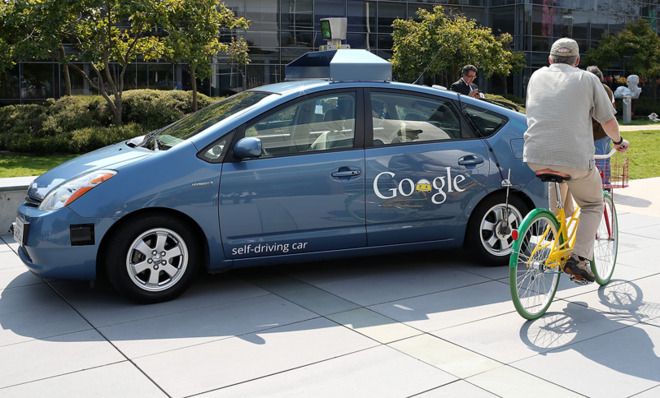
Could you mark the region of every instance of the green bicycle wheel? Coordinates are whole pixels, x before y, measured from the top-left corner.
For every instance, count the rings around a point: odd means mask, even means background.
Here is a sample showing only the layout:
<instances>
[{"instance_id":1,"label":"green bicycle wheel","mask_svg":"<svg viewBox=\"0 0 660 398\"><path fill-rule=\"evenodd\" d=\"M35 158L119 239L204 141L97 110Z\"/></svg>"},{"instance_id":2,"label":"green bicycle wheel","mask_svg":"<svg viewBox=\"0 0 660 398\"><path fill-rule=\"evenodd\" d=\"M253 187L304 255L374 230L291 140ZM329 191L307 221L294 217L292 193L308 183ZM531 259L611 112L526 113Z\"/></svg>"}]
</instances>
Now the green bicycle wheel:
<instances>
[{"instance_id":1,"label":"green bicycle wheel","mask_svg":"<svg viewBox=\"0 0 660 398\"><path fill-rule=\"evenodd\" d=\"M618 221L615 206L612 197L608 192L604 192L604 209L594 243L594 253L591 268L596 278L596 282L601 286L609 283L615 268L618 249Z\"/></svg>"},{"instance_id":2,"label":"green bicycle wheel","mask_svg":"<svg viewBox=\"0 0 660 398\"><path fill-rule=\"evenodd\" d=\"M524 318L530 320L537 319L545 313L550 305L556 292L561 271L546 265L547 260L555 241L562 243L564 239L559 234L559 223L554 215L550 211L543 209L536 209L530 213L523 219L518 233L518 237L513 245L509 263L510 285L512 300L517 311Z\"/></svg>"}]
</instances>

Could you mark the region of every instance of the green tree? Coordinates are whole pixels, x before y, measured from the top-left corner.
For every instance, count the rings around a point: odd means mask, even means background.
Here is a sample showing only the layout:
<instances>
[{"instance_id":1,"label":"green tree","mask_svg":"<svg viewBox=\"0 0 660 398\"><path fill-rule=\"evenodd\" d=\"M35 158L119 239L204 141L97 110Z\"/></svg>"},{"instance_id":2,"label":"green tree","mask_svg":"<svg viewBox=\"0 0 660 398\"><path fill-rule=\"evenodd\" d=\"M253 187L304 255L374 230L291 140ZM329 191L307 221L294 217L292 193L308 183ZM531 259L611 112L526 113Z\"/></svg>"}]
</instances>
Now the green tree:
<instances>
[{"instance_id":1,"label":"green tree","mask_svg":"<svg viewBox=\"0 0 660 398\"><path fill-rule=\"evenodd\" d=\"M508 76L514 68L520 69L524 64L520 55L509 50L513 38L507 32L495 37L490 28L479 26L476 22L461 15L451 17L445 13L442 6L435 6L432 11L421 9L417 11L417 20L409 19L396 19L393 24L393 55L392 60L393 70L399 80L406 81L414 81L422 72L438 76L443 84L447 85L457 77L463 64L472 64L479 67L480 72L487 77L494 75Z\"/></svg>"},{"instance_id":2,"label":"green tree","mask_svg":"<svg viewBox=\"0 0 660 398\"><path fill-rule=\"evenodd\" d=\"M166 32L165 42L169 52L168 56L173 62L184 63L189 70L192 82L192 103L193 111L197 111L197 87L196 80L208 78L211 74L211 58L220 53L228 54L232 60L240 64L249 63L247 43L242 39L232 38L230 42L226 43L219 40L220 31L248 29L249 23L245 18L238 17L219 0L164 0L164 8L166 13L162 24Z\"/></svg>"},{"instance_id":3,"label":"green tree","mask_svg":"<svg viewBox=\"0 0 660 398\"><path fill-rule=\"evenodd\" d=\"M643 18L628 24L620 33L613 35L607 35L602 39L597 47L589 50L584 57L584 64L591 65L597 65L602 69L617 66L625 67L626 73L636 73L651 83L651 87L654 99L656 98L656 80L660 75L660 38L647 21ZM623 59L625 64L621 65Z\"/></svg>"},{"instance_id":4,"label":"green tree","mask_svg":"<svg viewBox=\"0 0 660 398\"><path fill-rule=\"evenodd\" d=\"M75 1L47 0L18 0L3 3L3 9L0 13L2 20L2 37L0 41L5 41L4 46L0 43L0 50L5 61L0 67L8 68L14 65L16 61L22 61L38 59L56 60L62 64L65 81L65 91L67 95L71 95L71 84L68 64L71 58L65 54L64 42L71 36L73 23L77 17L79 2Z\"/></svg>"},{"instance_id":5,"label":"green tree","mask_svg":"<svg viewBox=\"0 0 660 398\"><path fill-rule=\"evenodd\" d=\"M75 64L71 64L106 101L113 114L115 124L122 124L122 97L126 72L129 66L139 58L146 61L160 58L165 52L165 46L157 27L157 16L163 12L164 2L159 0L80 0L80 11L72 26L73 34L72 41L76 51L73 55L76 60L90 63L91 73L86 73L84 69Z\"/></svg>"}]
</instances>

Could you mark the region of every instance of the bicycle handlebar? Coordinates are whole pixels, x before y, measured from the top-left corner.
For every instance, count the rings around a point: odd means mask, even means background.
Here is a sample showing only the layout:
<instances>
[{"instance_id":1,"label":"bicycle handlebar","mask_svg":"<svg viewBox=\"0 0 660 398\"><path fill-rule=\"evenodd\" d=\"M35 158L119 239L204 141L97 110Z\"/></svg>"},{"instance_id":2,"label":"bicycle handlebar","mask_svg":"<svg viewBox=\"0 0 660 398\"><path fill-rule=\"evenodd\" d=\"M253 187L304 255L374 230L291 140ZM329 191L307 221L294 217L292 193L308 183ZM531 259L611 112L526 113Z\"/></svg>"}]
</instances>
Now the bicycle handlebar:
<instances>
[{"instance_id":1,"label":"bicycle handlebar","mask_svg":"<svg viewBox=\"0 0 660 398\"><path fill-rule=\"evenodd\" d=\"M617 151L617 150L613 148L608 154L598 155L594 155L594 159L598 160L607 159L611 158Z\"/></svg>"}]
</instances>

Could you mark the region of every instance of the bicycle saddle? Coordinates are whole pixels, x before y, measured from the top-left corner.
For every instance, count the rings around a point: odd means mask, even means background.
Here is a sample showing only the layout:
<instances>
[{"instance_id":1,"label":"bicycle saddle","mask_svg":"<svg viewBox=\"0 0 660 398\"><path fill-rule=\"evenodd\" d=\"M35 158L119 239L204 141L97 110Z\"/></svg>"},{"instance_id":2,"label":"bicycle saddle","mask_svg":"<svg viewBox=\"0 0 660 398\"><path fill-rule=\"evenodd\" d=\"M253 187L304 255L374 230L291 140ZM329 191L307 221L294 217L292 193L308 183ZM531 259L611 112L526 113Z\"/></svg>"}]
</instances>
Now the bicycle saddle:
<instances>
[{"instance_id":1,"label":"bicycle saddle","mask_svg":"<svg viewBox=\"0 0 660 398\"><path fill-rule=\"evenodd\" d=\"M565 174L560 172L549 169L543 169L536 172L536 176L542 180L540 181L546 182L550 182L561 183L567 181L571 179L570 175Z\"/></svg>"}]
</instances>

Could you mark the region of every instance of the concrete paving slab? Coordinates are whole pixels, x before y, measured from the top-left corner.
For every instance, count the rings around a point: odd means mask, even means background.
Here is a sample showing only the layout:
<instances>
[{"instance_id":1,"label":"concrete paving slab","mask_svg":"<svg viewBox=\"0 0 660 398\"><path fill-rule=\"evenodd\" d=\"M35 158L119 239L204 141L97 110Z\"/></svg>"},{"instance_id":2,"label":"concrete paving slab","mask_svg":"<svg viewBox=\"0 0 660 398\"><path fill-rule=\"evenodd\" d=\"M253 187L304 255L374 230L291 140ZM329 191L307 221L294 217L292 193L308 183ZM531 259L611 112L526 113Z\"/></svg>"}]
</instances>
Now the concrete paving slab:
<instances>
[{"instance_id":1,"label":"concrete paving slab","mask_svg":"<svg viewBox=\"0 0 660 398\"><path fill-rule=\"evenodd\" d=\"M54 398L91 397L100 398L133 397L148 398L161 398L168 397L142 373L135 366L125 361L114 364L48 378L11 387L0 389L0 395L4 398L45 397Z\"/></svg>"},{"instance_id":2,"label":"concrete paving slab","mask_svg":"<svg viewBox=\"0 0 660 398\"><path fill-rule=\"evenodd\" d=\"M543 356L534 357L512 364L516 367L533 374L542 374L545 379L587 396L596 397L627 397L633 394L642 392L660 384L660 348L654 342L660 341L660 328L648 325L639 324L576 343L568 347L550 352Z\"/></svg>"},{"instance_id":3,"label":"concrete paving slab","mask_svg":"<svg viewBox=\"0 0 660 398\"><path fill-rule=\"evenodd\" d=\"M458 397L481 398L493 398L498 396L463 380L458 380L454 382L415 396L415 398L454 398Z\"/></svg>"},{"instance_id":4,"label":"concrete paving slab","mask_svg":"<svg viewBox=\"0 0 660 398\"><path fill-rule=\"evenodd\" d=\"M393 320L375 312L365 308L361 308L355 310L329 315L326 317L332 320L359 333L364 335L384 344L421 334L422 332Z\"/></svg>"},{"instance_id":5,"label":"concrete paving slab","mask_svg":"<svg viewBox=\"0 0 660 398\"><path fill-rule=\"evenodd\" d=\"M249 333L258 332L317 317L317 315L279 297L269 294L269 295L253 297L236 302L182 312L117 324L108 327L100 328L101 332L121 350L129 358L149 355Z\"/></svg>"},{"instance_id":6,"label":"concrete paving slab","mask_svg":"<svg viewBox=\"0 0 660 398\"><path fill-rule=\"evenodd\" d=\"M323 315L342 312L358 308L357 304L349 301L304 282L288 276L276 275L271 274L264 277L254 278L250 278L249 281L265 290L281 296L305 308L318 314Z\"/></svg>"},{"instance_id":7,"label":"concrete paving slab","mask_svg":"<svg viewBox=\"0 0 660 398\"><path fill-rule=\"evenodd\" d=\"M658 386L650 389L638 394L633 395L634 398L656 398L660 396L660 383Z\"/></svg>"},{"instance_id":8,"label":"concrete paving slab","mask_svg":"<svg viewBox=\"0 0 660 398\"><path fill-rule=\"evenodd\" d=\"M268 292L242 280L232 277L224 277L220 275L207 275L203 278L199 278L183 296L172 301L148 305L138 305L123 299L107 285L98 285L90 289L88 284L79 282L59 281L50 284L87 319L97 327L102 327L120 323L156 317L181 312L235 302L252 297L267 295Z\"/></svg>"},{"instance_id":9,"label":"concrete paving slab","mask_svg":"<svg viewBox=\"0 0 660 398\"><path fill-rule=\"evenodd\" d=\"M434 336L427 334L418 336L399 341L389 344L391 347L396 349L446 372L461 378L465 378L502 366L499 362L495 361L484 356Z\"/></svg>"},{"instance_id":10,"label":"concrete paving slab","mask_svg":"<svg viewBox=\"0 0 660 398\"><path fill-rule=\"evenodd\" d=\"M620 321L608 318L608 314L602 314L579 305L560 300L552 303L546 315L532 322L526 322L515 312L447 329L432 332L432 334L465 348L504 363L509 363L545 352L557 347L562 347L582 340L587 339L627 326L632 322Z\"/></svg>"},{"instance_id":11,"label":"concrete paving slab","mask_svg":"<svg viewBox=\"0 0 660 398\"><path fill-rule=\"evenodd\" d=\"M151 376L153 380L169 394L178 397L201 393L244 382L366 349L378 345L376 342L326 319L315 319L258 333L243 335L232 338L136 359L137 365Z\"/></svg>"},{"instance_id":12,"label":"concrete paving slab","mask_svg":"<svg viewBox=\"0 0 660 398\"><path fill-rule=\"evenodd\" d=\"M41 279L37 277L29 271L23 266L15 267L4 269L0 269L0 293L4 290L24 286L38 284L42 283Z\"/></svg>"},{"instance_id":13,"label":"concrete paving slab","mask_svg":"<svg viewBox=\"0 0 660 398\"><path fill-rule=\"evenodd\" d=\"M201 395L203 398L258 397L306 398L311 397L319 398L352 397L404 397L413 395L452 381L457 378L384 346L374 348L293 370Z\"/></svg>"},{"instance_id":14,"label":"concrete paving slab","mask_svg":"<svg viewBox=\"0 0 660 398\"><path fill-rule=\"evenodd\" d=\"M0 270L4 270L14 268L18 268L27 269L15 253L10 249L0 253ZM3 246L8 247L7 244Z\"/></svg>"},{"instance_id":15,"label":"concrete paving slab","mask_svg":"<svg viewBox=\"0 0 660 398\"><path fill-rule=\"evenodd\" d=\"M34 285L3 290L0 299L0 347L35 339L41 339L91 329L90 325L45 285ZM57 341L57 337L53 337L53 341Z\"/></svg>"},{"instance_id":16,"label":"concrete paving slab","mask_svg":"<svg viewBox=\"0 0 660 398\"><path fill-rule=\"evenodd\" d=\"M5 387L83 370L95 367L123 361L125 358L95 331L91 330L56 337L33 340L27 342L0 347L0 374L0 387Z\"/></svg>"},{"instance_id":17,"label":"concrete paving slab","mask_svg":"<svg viewBox=\"0 0 660 398\"><path fill-rule=\"evenodd\" d=\"M511 301L508 285L493 281L476 285L454 289L413 298L393 301L388 303L371 306L370 308L377 312L418 329L429 332L467 323L505 313L514 311L515 309Z\"/></svg>"},{"instance_id":18,"label":"concrete paving slab","mask_svg":"<svg viewBox=\"0 0 660 398\"><path fill-rule=\"evenodd\" d=\"M581 395L562 387L561 384L554 384L543 379L508 366L502 366L498 368L472 377L466 380L471 383L495 394L502 397L513 398L529 398L530 395L538 397L564 397L568 398L581 397ZM544 373L536 373L540 376Z\"/></svg>"},{"instance_id":19,"label":"concrete paving slab","mask_svg":"<svg viewBox=\"0 0 660 398\"><path fill-rule=\"evenodd\" d=\"M363 305L371 305L393 301L480 283L489 280L478 275L462 271L446 264L440 266L433 264L415 264L408 261L397 268L384 270L374 269L367 275L355 277L347 277L343 279L328 281L323 278L315 278L313 274L305 275L306 280L310 283L345 299Z\"/></svg>"},{"instance_id":20,"label":"concrete paving slab","mask_svg":"<svg viewBox=\"0 0 660 398\"><path fill-rule=\"evenodd\" d=\"M643 214L622 211L618 206L616 206L620 231L624 231L628 233L634 233L638 229L639 229L660 224L660 215L641 213ZM615 202L619 196L615 193Z\"/></svg>"}]
</instances>

